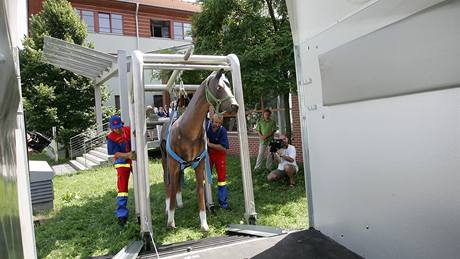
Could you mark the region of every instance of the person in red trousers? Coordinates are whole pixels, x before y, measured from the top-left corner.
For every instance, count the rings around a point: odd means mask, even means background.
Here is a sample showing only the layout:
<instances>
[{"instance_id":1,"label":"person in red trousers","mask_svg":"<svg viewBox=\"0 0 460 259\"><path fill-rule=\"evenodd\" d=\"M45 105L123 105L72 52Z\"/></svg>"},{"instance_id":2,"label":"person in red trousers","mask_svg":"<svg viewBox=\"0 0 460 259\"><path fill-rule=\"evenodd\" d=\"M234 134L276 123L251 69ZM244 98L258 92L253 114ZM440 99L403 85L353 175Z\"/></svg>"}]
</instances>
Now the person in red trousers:
<instances>
[{"instance_id":1,"label":"person in red trousers","mask_svg":"<svg viewBox=\"0 0 460 259\"><path fill-rule=\"evenodd\" d=\"M222 125L223 120L223 116L219 114L213 114L210 120L207 121L206 130L208 141L208 148L209 158L211 169L215 166L217 172L218 184L218 200L220 207L226 210L231 210L227 200L228 196L228 191L226 181L226 151L229 147L228 139L227 135L227 131Z\"/></svg>"},{"instance_id":2,"label":"person in red trousers","mask_svg":"<svg viewBox=\"0 0 460 259\"><path fill-rule=\"evenodd\" d=\"M131 161L133 158L134 154L131 150L130 135L130 128L127 126L123 126L120 116L114 115L109 120L111 131L107 136L107 147L109 155L113 155L114 165L117 172L118 181L117 182L118 191L117 200L116 216L120 225L125 225L127 221L128 215L127 200L128 202L128 184L131 171Z\"/></svg>"}]
</instances>

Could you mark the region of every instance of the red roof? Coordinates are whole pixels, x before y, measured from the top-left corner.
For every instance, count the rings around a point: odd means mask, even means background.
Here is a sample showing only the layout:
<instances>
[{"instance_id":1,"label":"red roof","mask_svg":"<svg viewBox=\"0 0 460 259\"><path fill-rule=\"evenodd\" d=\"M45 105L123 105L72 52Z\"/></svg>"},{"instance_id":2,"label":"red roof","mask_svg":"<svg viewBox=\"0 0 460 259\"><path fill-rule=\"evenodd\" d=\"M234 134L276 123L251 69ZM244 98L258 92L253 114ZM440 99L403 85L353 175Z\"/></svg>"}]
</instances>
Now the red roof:
<instances>
[{"instance_id":1,"label":"red roof","mask_svg":"<svg viewBox=\"0 0 460 259\"><path fill-rule=\"evenodd\" d=\"M121 1L128 2L139 3L139 4L158 7L171 9L178 10L187 11L196 13L201 11L201 7L199 4L195 3L178 0L123 0Z\"/></svg>"}]
</instances>

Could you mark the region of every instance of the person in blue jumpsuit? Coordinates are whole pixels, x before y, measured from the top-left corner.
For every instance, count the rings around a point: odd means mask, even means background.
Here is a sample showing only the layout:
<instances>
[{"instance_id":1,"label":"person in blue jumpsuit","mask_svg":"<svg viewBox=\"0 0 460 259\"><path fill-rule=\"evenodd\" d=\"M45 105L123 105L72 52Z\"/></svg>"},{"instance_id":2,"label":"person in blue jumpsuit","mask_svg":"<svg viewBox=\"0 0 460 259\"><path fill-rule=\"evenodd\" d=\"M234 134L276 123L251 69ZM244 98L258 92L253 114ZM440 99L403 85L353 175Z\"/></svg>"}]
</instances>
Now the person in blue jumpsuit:
<instances>
[{"instance_id":1,"label":"person in blue jumpsuit","mask_svg":"<svg viewBox=\"0 0 460 259\"><path fill-rule=\"evenodd\" d=\"M130 128L127 126L123 126L120 116L114 115L109 120L111 131L107 136L107 144L108 154L113 156L113 160L114 166L117 172L118 181L117 182L118 191L117 200L116 216L120 225L125 225L127 221L128 215L127 200L128 202L128 187L129 177L131 173L131 161L135 154L131 152L130 133Z\"/></svg>"},{"instance_id":2,"label":"person in blue jumpsuit","mask_svg":"<svg viewBox=\"0 0 460 259\"><path fill-rule=\"evenodd\" d=\"M227 135L227 131L222 125L223 120L223 116L219 114L213 114L210 121L209 119L206 123L206 132L208 140L208 148L209 158L211 169L215 166L217 172L218 184L218 200L220 207L226 210L231 210L227 200L228 196L228 191L226 181L226 152L229 147L228 139Z\"/></svg>"}]
</instances>

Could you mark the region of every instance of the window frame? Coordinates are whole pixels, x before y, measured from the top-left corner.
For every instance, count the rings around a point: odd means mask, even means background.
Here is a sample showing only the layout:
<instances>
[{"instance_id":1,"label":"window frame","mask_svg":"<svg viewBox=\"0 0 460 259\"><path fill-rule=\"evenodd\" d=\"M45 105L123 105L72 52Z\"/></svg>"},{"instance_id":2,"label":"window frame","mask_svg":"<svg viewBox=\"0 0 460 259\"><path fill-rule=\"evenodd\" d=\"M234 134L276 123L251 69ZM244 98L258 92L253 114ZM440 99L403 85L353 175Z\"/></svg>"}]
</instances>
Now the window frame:
<instances>
[{"instance_id":1,"label":"window frame","mask_svg":"<svg viewBox=\"0 0 460 259\"><path fill-rule=\"evenodd\" d=\"M172 37L172 32L171 28L173 21L166 19L155 18L151 18L150 21L150 30L151 36L152 38L156 38L171 39ZM155 36L155 22L161 22L161 36ZM165 36L164 35L164 28L168 28L168 33L167 37ZM167 23L170 25L166 26L165 27L165 23Z\"/></svg>"},{"instance_id":2,"label":"window frame","mask_svg":"<svg viewBox=\"0 0 460 259\"><path fill-rule=\"evenodd\" d=\"M184 21L178 20L180 21L173 21L173 32L172 39L177 40L193 41L191 35L186 35L185 27L187 27L184 25L189 25L190 27L190 32L192 28L192 25L190 21ZM181 24L180 29L181 27L181 37L176 38L176 24Z\"/></svg>"},{"instance_id":3,"label":"window frame","mask_svg":"<svg viewBox=\"0 0 460 259\"><path fill-rule=\"evenodd\" d=\"M97 12L97 19L98 23L97 30L98 33L115 34L116 35L124 35L123 15L124 14L119 13L105 12ZM109 31L101 31L100 15L108 15L109 27ZM114 32L113 21L113 16L115 15L121 17L120 22L121 20L121 29L116 28L117 32ZM120 30L120 32L117 31Z\"/></svg>"},{"instance_id":4,"label":"window frame","mask_svg":"<svg viewBox=\"0 0 460 259\"><path fill-rule=\"evenodd\" d=\"M87 32L96 33L96 17L97 11L87 9L75 8L74 9L75 13L79 16L81 22L85 23L85 24L87 28ZM83 17L83 12L90 12L92 13L93 25L93 29L92 31L88 30L89 26L88 25L85 21Z\"/></svg>"}]
</instances>

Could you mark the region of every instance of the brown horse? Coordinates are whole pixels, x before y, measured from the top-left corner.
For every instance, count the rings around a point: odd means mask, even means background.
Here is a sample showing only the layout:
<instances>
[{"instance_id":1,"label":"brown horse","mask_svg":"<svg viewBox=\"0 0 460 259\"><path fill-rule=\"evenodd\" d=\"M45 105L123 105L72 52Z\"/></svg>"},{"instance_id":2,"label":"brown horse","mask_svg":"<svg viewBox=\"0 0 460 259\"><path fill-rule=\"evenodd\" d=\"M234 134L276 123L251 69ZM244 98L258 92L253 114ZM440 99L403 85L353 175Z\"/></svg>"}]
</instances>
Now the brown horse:
<instances>
[{"instance_id":1,"label":"brown horse","mask_svg":"<svg viewBox=\"0 0 460 259\"><path fill-rule=\"evenodd\" d=\"M208 231L205 208L204 181L205 160L202 155L206 144L205 131L203 126L210 104L217 108L217 112L236 113L239 107L229 87L228 81L223 73L223 69L217 72L214 72L202 83L195 93L184 113L174 122L168 126L164 125L161 135L162 164L163 166L166 197L167 227L175 228L174 214L177 200L177 207L181 208L183 206L181 193L180 178L181 169L190 166L195 167L196 181L196 188L198 196L199 213L201 226L201 230ZM169 148L168 150L167 132L169 127ZM179 158L175 157L170 153L175 153Z\"/></svg>"}]
</instances>

